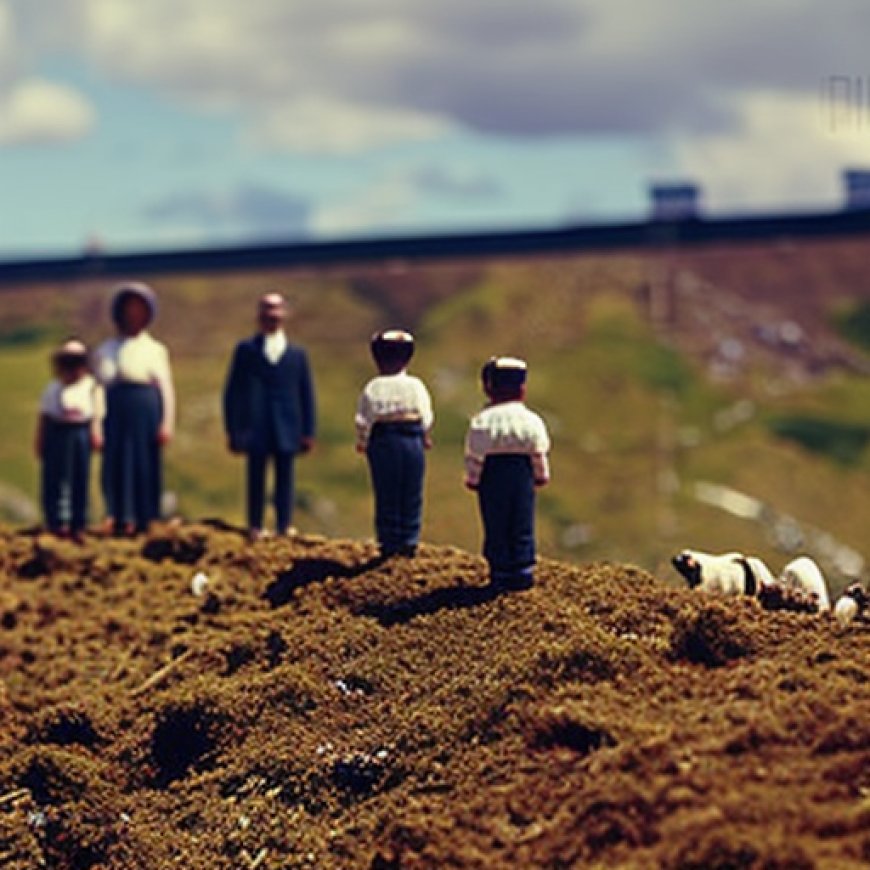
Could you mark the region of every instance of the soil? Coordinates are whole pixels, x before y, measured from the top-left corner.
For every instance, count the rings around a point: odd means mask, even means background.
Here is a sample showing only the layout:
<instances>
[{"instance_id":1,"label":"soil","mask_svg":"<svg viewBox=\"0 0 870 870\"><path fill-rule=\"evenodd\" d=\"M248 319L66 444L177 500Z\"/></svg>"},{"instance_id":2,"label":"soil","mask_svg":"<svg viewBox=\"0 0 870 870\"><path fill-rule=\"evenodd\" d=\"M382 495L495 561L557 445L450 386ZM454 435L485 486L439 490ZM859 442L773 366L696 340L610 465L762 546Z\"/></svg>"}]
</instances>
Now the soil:
<instances>
[{"instance_id":1,"label":"soil","mask_svg":"<svg viewBox=\"0 0 870 870\"><path fill-rule=\"evenodd\" d=\"M757 600L705 596L627 565L541 562L534 589L497 595L489 591L481 558L456 549L423 545L416 557L377 561L372 543L305 536L248 544L238 529L211 522L161 528L146 538L122 540L89 535L82 545L20 530L0 529L0 864L5 868L427 868L431 867L856 868L870 864L870 628L861 620L844 629L819 614L764 610Z\"/></svg>"}]
</instances>

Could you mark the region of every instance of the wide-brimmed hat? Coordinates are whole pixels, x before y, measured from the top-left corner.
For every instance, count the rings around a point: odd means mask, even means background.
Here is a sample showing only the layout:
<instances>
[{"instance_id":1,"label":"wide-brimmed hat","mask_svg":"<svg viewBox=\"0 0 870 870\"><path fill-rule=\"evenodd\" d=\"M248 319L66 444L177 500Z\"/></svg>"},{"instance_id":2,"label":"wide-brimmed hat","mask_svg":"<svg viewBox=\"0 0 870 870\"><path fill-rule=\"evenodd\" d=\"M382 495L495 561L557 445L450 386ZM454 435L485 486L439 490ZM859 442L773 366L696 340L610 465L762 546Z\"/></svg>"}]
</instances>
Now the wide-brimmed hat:
<instances>
[{"instance_id":1,"label":"wide-brimmed hat","mask_svg":"<svg viewBox=\"0 0 870 870\"><path fill-rule=\"evenodd\" d=\"M144 283L132 281L123 283L117 286L114 292L111 305L111 314L113 322L120 327L120 322L122 307L126 298L133 296L140 298L145 302L149 312L148 325L153 321L157 313L157 297L151 287Z\"/></svg>"}]
</instances>

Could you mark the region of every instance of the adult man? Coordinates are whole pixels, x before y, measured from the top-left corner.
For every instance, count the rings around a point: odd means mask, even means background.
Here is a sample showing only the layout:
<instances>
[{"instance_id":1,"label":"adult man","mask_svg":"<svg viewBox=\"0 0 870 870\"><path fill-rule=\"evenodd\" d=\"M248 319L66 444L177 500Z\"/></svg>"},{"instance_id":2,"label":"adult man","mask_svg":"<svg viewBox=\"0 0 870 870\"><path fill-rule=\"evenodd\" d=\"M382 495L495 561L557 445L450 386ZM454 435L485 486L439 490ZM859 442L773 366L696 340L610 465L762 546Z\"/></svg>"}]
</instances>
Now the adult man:
<instances>
[{"instance_id":1,"label":"adult man","mask_svg":"<svg viewBox=\"0 0 870 870\"><path fill-rule=\"evenodd\" d=\"M296 454L309 452L314 442L315 420L314 390L306 353L303 349L288 342L283 328L288 312L287 303L279 292L264 294L258 301L258 333L236 345L228 373L223 394L224 423L230 451L247 456L247 518L251 540L257 540L264 535L265 482L268 461L273 460L275 481L274 504L276 525L279 534L290 535L296 533L291 524L294 492L294 461Z\"/></svg>"}]
</instances>

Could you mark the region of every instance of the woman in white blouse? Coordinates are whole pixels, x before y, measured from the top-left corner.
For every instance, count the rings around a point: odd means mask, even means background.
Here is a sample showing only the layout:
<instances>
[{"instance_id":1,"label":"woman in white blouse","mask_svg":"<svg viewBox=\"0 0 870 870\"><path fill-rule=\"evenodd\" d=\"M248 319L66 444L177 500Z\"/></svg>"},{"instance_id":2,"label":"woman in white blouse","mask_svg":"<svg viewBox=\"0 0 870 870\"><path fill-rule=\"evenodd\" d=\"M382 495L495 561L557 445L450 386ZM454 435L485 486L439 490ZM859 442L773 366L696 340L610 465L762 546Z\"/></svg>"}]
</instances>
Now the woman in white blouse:
<instances>
[{"instance_id":1,"label":"woman in white blouse","mask_svg":"<svg viewBox=\"0 0 870 870\"><path fill-rule=\"evenodd\" d=\"M117 534L130 534L147 531L150 522L159 517L162 491L162 447L172 438L175 415L175 397L168 352L165 346L146 332L156 313L156 296L151 288L142 283L131 282L121 285L115 292L111 307L112 318L117 328L117 335L103 342L97 349L96 373L106 389L106 412L102 474L102 485L107 514L107 525Z\"/></svg>"}]
</instances>

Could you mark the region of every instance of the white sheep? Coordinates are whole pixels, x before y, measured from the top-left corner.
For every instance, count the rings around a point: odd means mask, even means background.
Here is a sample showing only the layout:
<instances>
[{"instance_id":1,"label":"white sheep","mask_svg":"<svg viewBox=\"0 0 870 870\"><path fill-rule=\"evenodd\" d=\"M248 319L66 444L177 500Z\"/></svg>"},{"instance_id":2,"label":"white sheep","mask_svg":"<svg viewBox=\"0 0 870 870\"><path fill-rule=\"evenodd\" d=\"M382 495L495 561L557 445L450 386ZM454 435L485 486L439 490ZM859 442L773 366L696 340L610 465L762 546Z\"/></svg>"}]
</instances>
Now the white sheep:
<instances>
[{"instance_id":1,"label":"white sheep","mask_svg":"<svg viewBox=\"0 0 870 870\"><path fill-rule=\"evenodd\" d=\"M823 574L816 562L807 556L800 556L787 564L783 569L779 577L779 581L785 588L799 591L812 596L817 600L819 612L828 612L831 608L830 598L826 582Z\"/></svg>"}]
</instances>

